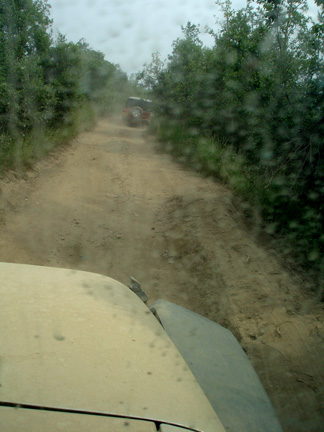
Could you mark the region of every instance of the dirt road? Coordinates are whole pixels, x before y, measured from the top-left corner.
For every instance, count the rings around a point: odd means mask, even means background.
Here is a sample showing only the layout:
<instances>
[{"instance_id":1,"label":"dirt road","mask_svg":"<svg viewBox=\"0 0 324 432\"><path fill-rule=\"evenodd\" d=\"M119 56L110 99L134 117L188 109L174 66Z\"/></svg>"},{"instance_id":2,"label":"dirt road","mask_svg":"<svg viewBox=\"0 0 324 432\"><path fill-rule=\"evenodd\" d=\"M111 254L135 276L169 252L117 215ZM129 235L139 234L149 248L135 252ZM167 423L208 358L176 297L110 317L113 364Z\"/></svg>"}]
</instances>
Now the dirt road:
<instances>
[{"instance_id":1,"label":"dirt road","mask_svg":"<svg viewBox=\"0 0 324 432\"><path fill-rule=\"evenodd\" d=\"M226 326L234 332L256 369L276 409L285 431L324 431L324 321L323 307L313 294L306 294L302 280L281 265L275 253L256 241L257 221L247 226L237 201L225 187L185 169L157 150L152 140L146 138L142 129L133 129L107 119L101 121L93 131L83 133L67 148L57 151L19 179L12 172L1 181L0 210L0 261L15 262L80 269L105 274L127 284L131 275L139 280L152 301L160 297L184 306Z\"/></svg>"}]
</instances>

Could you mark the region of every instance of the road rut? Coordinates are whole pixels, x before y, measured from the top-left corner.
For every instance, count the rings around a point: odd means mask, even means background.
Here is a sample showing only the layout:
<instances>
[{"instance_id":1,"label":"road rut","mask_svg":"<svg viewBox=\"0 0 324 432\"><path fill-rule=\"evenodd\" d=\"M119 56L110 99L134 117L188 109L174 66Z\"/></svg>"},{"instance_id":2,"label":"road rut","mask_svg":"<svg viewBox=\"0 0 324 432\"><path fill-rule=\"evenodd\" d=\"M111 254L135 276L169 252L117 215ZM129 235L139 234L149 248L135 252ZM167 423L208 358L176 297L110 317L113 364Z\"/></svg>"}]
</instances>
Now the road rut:
<instances>
[{"instance_id":1,"label":"road rut","mask_svg":"<svg viewBox=\"0 0 324 432\"><path fill-rule=\"evenodd\" d=\"M118 120L102 119L92 131L82 133L67 147L55 151L46 159L36 164L34 169L20 175L10 172L1 180L0 223L0 261L80 269L105 274L127 284L131 275L139 280L151 301L163 298L195 311L230 328L237 337L256 369L274 405L285 431L324 431L324 340L323 307L313 293L307 292L303 280L283 265L278 254L268 246L259 242L257 217L248 224L240 203L225 186L186 169L158 150L153 138L148 138L143 129L124 126Z\"/></svg>"}]
</instances>

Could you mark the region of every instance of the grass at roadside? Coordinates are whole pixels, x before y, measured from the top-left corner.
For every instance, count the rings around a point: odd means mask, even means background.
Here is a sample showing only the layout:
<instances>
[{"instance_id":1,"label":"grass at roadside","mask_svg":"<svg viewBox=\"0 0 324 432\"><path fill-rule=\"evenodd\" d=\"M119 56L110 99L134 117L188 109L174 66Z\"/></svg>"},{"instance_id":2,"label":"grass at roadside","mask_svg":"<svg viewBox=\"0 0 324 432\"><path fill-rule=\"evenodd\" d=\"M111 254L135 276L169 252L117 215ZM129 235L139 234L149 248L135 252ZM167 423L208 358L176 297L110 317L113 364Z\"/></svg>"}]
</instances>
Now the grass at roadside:
<instances>
[{"instance_id":1,"label":"grass at roadside","mask_svg":"<svg viewBox=\"0 0 324 432\"><path fill-rule=\"evenodd\" d=\"M319 225L318 213L301 201L297 201L296 196L287 195L287 184L280 185L281 171L276 167L277 176L262 163L253 164L226 142L221 142L212 137L201 137L193 131L187 130L176 122L166 122L155 120L152 124L150 130L158 136L162 149L175 156L177 160L206 175L214 177L227 184L234 193L252 208L261 215L261 232L267 233L276 243L278 250L282 251L289 265L303 270L312 280L312 287L320 299L324 300L324 260L321 250L324 238Z\"/></svg>"},{"instance_id":2,"label":"grass at roadside","mask_svg":"<svg viewBox=\"0 0 324 432\"><path fill-rule=\"evenodd\" d=\"M212 176L219 179L230 186L233 191L243 198L253 201L254 197L253 189L254 181L252 172L248 168L246 162L243 157L239 154L227 143L216 140L212 137L203 137L191 133L175 123L174 124L159 122L159 124L152 124L151 130L157 134L164 149L173 155L180 161L205 175Z\"/></svg>"},{"instance_id":3,"label":"grass at roadside","mask_svg":"<svg viewBox=\"0 0 324 432\"><path fill-rule=\"evenodd\" d=\"M89 105L83 105L80 109L75 112L65 119L64 123L55 129L35 127L25 135L17 135L15 139L12 136L4 134L0 135L0 175L10 169L20 172L32 166L35 161L39 160L56 147L68 144L77 134L85 130L90 130L96 122L98 114L96 107Z\"/></svg>"}]
</instances>

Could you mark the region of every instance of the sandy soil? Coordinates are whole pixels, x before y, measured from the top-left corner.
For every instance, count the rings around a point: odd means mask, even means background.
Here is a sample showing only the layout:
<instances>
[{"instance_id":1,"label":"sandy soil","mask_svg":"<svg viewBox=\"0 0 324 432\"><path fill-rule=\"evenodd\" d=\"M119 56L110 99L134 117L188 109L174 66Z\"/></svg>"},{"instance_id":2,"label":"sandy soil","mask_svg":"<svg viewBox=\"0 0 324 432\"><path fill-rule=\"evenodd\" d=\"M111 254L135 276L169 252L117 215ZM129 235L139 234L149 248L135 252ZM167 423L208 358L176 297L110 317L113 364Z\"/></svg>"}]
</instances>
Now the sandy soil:
<instances>
[{"instance_id":1,"label":"sandy soil","mask_svg":"<svg viewBox=\"0 0 324 432\"><path fill-rule=\"evenodd\" d=\"M80 269L105 274L127 284L131 275L139 280L151 301L161 298L180 304L226 326L234 332L256 369L275 407L285 431L324 431L324 342L323 307L314 294L307 291L301 277L293 273L281 263L275 251L257 241L257 218L246 224L240 204L225 187L185 169L157 150L153 140L145 137L144 130L125 127L119 121L101 120L93 131L83 133L67 148L57 151L30 171L21 176L11 173L1 180L0 211L0 261L15 262Z\"/></svg>"}]
</instances>

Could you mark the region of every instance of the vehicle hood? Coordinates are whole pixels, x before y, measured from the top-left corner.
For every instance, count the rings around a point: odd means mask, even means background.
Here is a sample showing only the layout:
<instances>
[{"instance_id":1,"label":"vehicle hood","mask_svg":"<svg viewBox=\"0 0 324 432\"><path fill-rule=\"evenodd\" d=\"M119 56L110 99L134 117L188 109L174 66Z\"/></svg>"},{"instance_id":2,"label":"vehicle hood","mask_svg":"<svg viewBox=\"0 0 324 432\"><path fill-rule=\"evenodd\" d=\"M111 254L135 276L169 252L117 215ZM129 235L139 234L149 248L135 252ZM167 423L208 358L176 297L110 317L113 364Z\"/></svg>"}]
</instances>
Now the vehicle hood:
<instances>
[{"instance_id":1,"label":"vehicle hood","mask_svg":"<svg viewBox=\"0 0 324 432\"><path fill-rule=\"evenodd\" d=\"M51 408L81 412L107 414L124 417L145 419L182 426L196 430L215 432L224 430L218 418L185 362L159 323L137 296L121 283L104 276L85 272L23 265L0 263L1 284L0 293L1 298L0 399L2 403Z\"/></svg>"}]
</instances>

